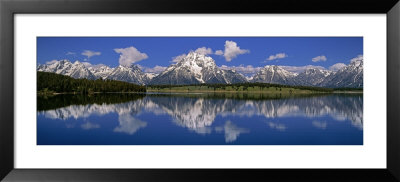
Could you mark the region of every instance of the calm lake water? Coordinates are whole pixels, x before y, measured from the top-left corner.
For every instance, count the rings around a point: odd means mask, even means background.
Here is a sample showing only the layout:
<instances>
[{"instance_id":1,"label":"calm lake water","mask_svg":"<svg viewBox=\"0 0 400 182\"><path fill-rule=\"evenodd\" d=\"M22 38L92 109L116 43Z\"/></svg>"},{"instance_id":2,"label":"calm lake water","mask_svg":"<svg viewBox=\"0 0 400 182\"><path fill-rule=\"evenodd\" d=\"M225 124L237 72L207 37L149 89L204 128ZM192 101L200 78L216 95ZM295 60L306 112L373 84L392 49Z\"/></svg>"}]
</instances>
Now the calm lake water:
<instances>
[{"instance_id":1,"label":"calm lake water","mask_svg":"<svg viewBox=\"0 0 400 182\"><path fill-rule=\"evenodd\" d=\"M43 145L363 145L363 94L339 94L321 95L289 96L258 94L155 94L95 94L90 96L76 95L59 95L47 98L38 97L37 128L37 145Z\"/></svg>"}]
</instances>

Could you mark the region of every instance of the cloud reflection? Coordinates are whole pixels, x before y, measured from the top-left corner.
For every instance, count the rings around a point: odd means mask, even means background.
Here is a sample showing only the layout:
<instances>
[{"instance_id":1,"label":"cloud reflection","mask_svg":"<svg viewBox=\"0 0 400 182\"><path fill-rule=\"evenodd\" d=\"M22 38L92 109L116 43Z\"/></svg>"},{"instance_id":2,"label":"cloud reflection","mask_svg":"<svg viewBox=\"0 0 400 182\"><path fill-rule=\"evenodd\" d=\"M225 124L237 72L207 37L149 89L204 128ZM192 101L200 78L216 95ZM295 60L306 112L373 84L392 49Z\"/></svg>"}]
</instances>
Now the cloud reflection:
<instances>
[{"instance_id":1,"label":"cloud reflection","mask_svg":"<svg viewBox=\"0 0 400 182\"><path fill-rule=\"evenodd\" d=\"M325 121L313 121L312 124L314 127L325 130L327 127L327 122Z\"/></svg>"},{"instance_id":2,"label":"cloud reflection","mask_svg":"<svg viewBox=\"0 0 400 182\"><path fill-rule=\"evenodd\" d=\"M249 133L250 130L249 130L245 128L240 128L238 127L229 120L227 121L226 121L223 127L217 127L214 129L218 132L222 132L223 131L225 135L225 141L226 143L230 143L236 141L239 136L240 135L244 133Z\"/></svg>"},{"instance_id":3,"label":"cloud reflection","mask_svg":"<svg viewBox=\"0 0 400 182\"><path fill-rule=\"evenodd\" d=\"M99 124L95 124L90 122L87 122L83 124L82 123L81 128L87 130L91 129L95 129L100 128L100 125Z\"/></svg>"},{"instance_id":4,"label":"cloud reflection","mask_svg":"<svg viewBox=\"0 0 400 182\"><path fill-rule=\"evenodd\" d=\"M279 131L284 131L288 128L283 124L280 124L272 122L268 122L268 124L271 129L275 129Z\"/></svg>"},{"instance_id":5,"label":"cloud reflection","mask_svg":"<svg viewBox=\"0 0 400 182\"><path fill-rule=\"evenodd\" d=\"M124 115L120 115L118 119L120 125L113 130L115 132L120 132L125 133L131 135L137 132L138 130L147 126L147 123L140 120L136 118L129 114L122 114Z\"/></svg>"}]
</instances>

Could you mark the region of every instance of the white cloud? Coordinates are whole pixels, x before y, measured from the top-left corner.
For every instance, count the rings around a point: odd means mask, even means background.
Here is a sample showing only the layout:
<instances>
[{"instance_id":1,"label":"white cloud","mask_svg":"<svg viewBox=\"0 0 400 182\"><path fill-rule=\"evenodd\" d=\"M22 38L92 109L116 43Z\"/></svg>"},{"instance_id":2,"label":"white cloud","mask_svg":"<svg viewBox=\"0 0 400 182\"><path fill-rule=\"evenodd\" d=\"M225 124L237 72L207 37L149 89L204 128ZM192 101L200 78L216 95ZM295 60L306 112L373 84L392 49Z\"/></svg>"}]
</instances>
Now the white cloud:
<instances>
[{"instance_id":1,"label":"white cloud","mask_svg":"<svg viewBox=\"0 0 400 182\"><path fill-rule=\"evenodd\" d=\"M351 59L350 62L351 63L352 63L356 61L363 61L363 55L359 55L356 57Z\"/></svg>"},{"instance_id":2,"label":"white cloud","mask_svg":"<svg viewBox=\"0 0 400 182\"><path fill-rule=\"evenodd\" d=\"M88 50L84 50L81 54L85 56L87 56L88 59L93 56L97 56L101 55L101 52L97 52Z\"/></svg>"},{"instance_id":3,"label":"white cloud","mask_svg":"<svg viewBox=\"0 0 400 182\"><path fill-rule=\"evenodd\" d=\"M75 55L77 53L73 52L67 52L66 55Z\"/></svg>"},{"instance_id":4,"label":"white cloud","mask_svg":"<svg viewBox=\"0 0 400 182\"><path fill-rule=\"evenodd\" d=\"M52 64L58 62L58 60L53 60L46 62L46 64Z\"/></svg>"},{"instance_id":5,"label":"white cloud","mask_svg":"<svg viewBox=\"0 0 400 182\"><path fill-rule=\"evenodd\" d=\"M222 50L217 50L216 52L215 50L215 55L223 55L224 54Z\"/></svg>"},{"instance_id":6,"label":"white cloud","mask_svg":"<svg viewBox=\"0 0 400 182\"><path fill-rule=\"evenodd\" d=\"M329 67L329 70L333 71L337 71L346 66L346 64L342 63L337 63Z\"/></svg>"},{"instance_id":7,"label":"white cloud","mask_svg":"<svg viewBox=\"0 0 400 182\"><path fill-rule=\"evenodd\" d=\"M315 62L326 61L327 60L326 56L322 55L320 56L319 56L312 58L312 61Z\"/></svg>"},{"instance_id":8,"label":"white cloud","mask_svg":"<svg viewBox=\"0 0 400 182\"><path fill-rule=\"evenodd\" d=\"M151 68L149 67L141 67L143 66L139 67L146 73L153 73L158 74L162 72L166 69L168 68L166 67L164 67L162 66L157 65Z\"/></svg>"},{"instance_id":9,"label":"white cloud","mask_svg":"<svg viewBox=\"0 0 400 182\"><path fill-rule=\"evenodd\" d=\"M224 56L227 62L231 61L234 57L235 59L238 55L243 54L249 53L251 51L244 49L240 49L236 42L230 41L226 40L228 41L225 41L225 47Z\"/></svg>"},{"instance_id":10,"label":"white cloud","mask_svg":"<svg viewBox=\"0 0 400 182\"><path fill-rule=\"evenodd\" d=\"M299 73L304 72L306 69L311 68L315 68L325 70L325 68L321 66L307 65L305 66L279 66L282 68L290 72Z\"/></svg>"},{"instance_id":11,"label":"white cloud","mask_svg":"<svg viewBox=\"0 0 400 182\"><path fill-rule=\"evenodd\" d=\"M229 66L224 65L220 66L220 69L227 70L236 70L237 72L247 76L256 74L261 68L262 67L254 67L251 65L243 66L245 65L235 66Z\"/></svg>"},{"instance_id":12,"label":"white cloud","mask_svg":"<svg viewBox=\"0 0 400 182\"><path fill-rule=\"evenodd\" d=\"M202 47L197 49L196 48L195 52L201 54L206 55L214 53L213 52L211 48Z\"/></svg>"},{"instance_id":13,"label":"white cloud","mask_svg":"<svg viewBox=\"0 0 400 182\"><path fill-rule=\"evenodd\" d=\"M175 63L179 62L179 61L187 56L187 54L183 54L173 57L171 62Z\"/></svg>"},{"instance_id":14,"label":"white cloud","mask_svg":"<svg viewBox=\"0 0 400 182\"><path fill-rule=\"evenodd\" d=\"M277 59L282 59L287 57L289 56L284 53L277 53L279 54L271 55L267 58L267 61L271 61Z\"/></svg>"},{"instance_id":15,"label":"white cloud","mask_svg":"<svg viewBox=\"0 0 400 182\"><path fill-rule=\"evenodd\" d=\"M119 64L125 66L129 66L132 64L137 62L148 58L147 54L145 53L143 53L136 49L135 47L131 46L132 47L122 48L118 48L114 49L115 52L121 54L119 60Z\"/></svg>"}]
</instances>

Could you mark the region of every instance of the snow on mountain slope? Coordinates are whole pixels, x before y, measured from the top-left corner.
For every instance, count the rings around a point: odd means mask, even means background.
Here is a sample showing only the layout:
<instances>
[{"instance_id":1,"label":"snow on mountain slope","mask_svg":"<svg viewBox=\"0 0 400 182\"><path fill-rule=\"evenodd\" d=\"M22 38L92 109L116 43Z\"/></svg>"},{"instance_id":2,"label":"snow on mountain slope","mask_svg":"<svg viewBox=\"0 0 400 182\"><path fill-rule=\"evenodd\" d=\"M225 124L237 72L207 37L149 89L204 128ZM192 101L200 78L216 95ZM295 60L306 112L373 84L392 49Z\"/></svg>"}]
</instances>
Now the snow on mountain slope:
<instances>
[{"instance_id":1,"label":"snow on mountain slope","mask_svg":"<svg viewBox=\"0 0 400 182\"><path fill-rule=\"evenodd\" d=\"M250 81L255 82L270 83L288 85L311 86L322 87L326 87L335 88L342 87L363 88L363 56L358 57L353 59L350 64L342 68L335 72L315 67L311 67L300 73L295 73L287 71L283 67L274 65L268 65L263 68L257 73L253 77Z\"/></svg>"},{"instance_id":2,"label":"snow on mountain slope","mask_svg":"<svg viewBox=\"0 0 400 182\"><path fill-rule=\"evenodd\" d=\"M73 63L67 60L52 61L42 65L38 65L37 70L45 72L51 72L76 78L99 79L97 78L116 80L128 82L143 85L151 84L152 85L178 84L182 85L189 84L214 83L230 84L235 83L255 82L270 83L286 85L299 85L306 86L329 87L333 88L340 87L346 87L363 88L363 56L352 59L350 64L343 67L336 72L327 70L322 67L312 67L306 68L303 72L297 73L286 70L284 66L268 65L264 67L252 77L247 78L233 69L223 69L219 68L211 57L201 54L192 51L176 63L171 65L164 71L157 75L153 73L144 73L137 65L125 66L120 66L112 68L102 64L96 65L86 64L76 61Z\"/></svg>"},{"instance_id":3,"label":"snow on mountain slope","mask_svg":"<svg viewBox=\"0 0 400 182\"><path fill-rule=\"evenodd\" d=\"M295 85L295 80L296 74L288 71L278 66L274 65L268 65L264 67L261 70L253 76L252 82L270 83L277 84L291 85Z\"/></svg>"},{"instance_id":4,"label":"snow on mountain slope","mask_svg":"<svg viewBox=\"0 0 400 182\"><path fill-rule=\"evenodd\" d=\"M179 61L175 64L169 66L166 70L155 77L150 81L150 84L188 84L211 83L228 83L247 82L244 76L230 70L227 71L219 69L212 58L203 54L200 54L192 51Z\"/></svg>"},{"instance_id":5,"label":"snow on mountain slope","mask_svg":"<svg viewBox=\"0 0 400 182\"><path fill-rule=\"evenodd\" d=\"M64 75L79 79L80 78L92 79L93 80L98 78L116 80L128 82L142 85L147 83L149 81L149 77L144 73L141 70L138 66L134 65L130 66L131 67L121 66L121 65L115 68L111 68L105 65L89 65L85 66L82 62L77 61L73 63L67 60L63 60L57 61L55 60L37 67L37 71L50 72Z\"/></svg>"},{"instance_id":6,"label":"snow on mountain slope","mask_svg":"<svg viewBox=\"0 0 400 182\"><path fill-rule=\"evenodd\" d=\"M48 63L43 65L39 65L37 68L38 71L49 72L60 74L68 76L79 79L82 78L92 79L96 79L96 76L90 71L86 68L84 64L78 61L76 61L73 63L67 60L63 60L59 61L52 61Z\"/></svg>"},{"instance_id":7,"label":"snow on mountain slope","mask_svg":"<svg viewBox=\"0 0 400 182\"><path fill-rule=\"evenodd\" d=\"M141 69L136 65L132 65L128 67L126 66L119 65L118 67L114 68L112 72L106 77L106 79L123 81L138 84L143 85L147 83L149 81L148 78L145 73L143 73Z\"/></svg>"},{"instance_id":8,"label":"snow on mountain slope","mask_svg":"<svg viewBox=\"0 0 400 182\"><path fill-rule=\"evenodd\" d=\"M148 80L150 80L159 74L153 73L145 73L146 77L147 75Z\"/></svg>"},{"instance_id":9,"label":"snow on mountain slope","mask_svg":"<svg viewBox=\"0 0 400 182\"><path fill-rule=\"evenodd\" d=\"M295 81L297 85L308 86L317 86L321 84L325 79L327 77L331 74L332 74L332 72L327 70L315 68L309 68L304 71L305 72L300 73L295 77Z\"/></svg>"},{"instance_id":10,"label":"snow on mountain slope","mask_svg":"<svg viewBox=\"0 0 400 182\"><path fill-rule=\"evenodd\" d=\"M340 69L335 73L326 78L320 85L320 86L327 87L343 87L362 88L363 86L363 56L357 56L359 57L353 59L350 64Z\"/></svg>"},{"instance_id":11,"label":"snow on mountain slope","mask_svg":"<svg viewBox=\"0 0 400 182\"><path fill-rule=\"evenodd\" d=\"M105 65L101 64L97 65L94 65L88 66L88 70L92 72L96 77L96 78L100 78L105 79L113 72L114 68L111 68Z\"/></svg>"}]
</instances>

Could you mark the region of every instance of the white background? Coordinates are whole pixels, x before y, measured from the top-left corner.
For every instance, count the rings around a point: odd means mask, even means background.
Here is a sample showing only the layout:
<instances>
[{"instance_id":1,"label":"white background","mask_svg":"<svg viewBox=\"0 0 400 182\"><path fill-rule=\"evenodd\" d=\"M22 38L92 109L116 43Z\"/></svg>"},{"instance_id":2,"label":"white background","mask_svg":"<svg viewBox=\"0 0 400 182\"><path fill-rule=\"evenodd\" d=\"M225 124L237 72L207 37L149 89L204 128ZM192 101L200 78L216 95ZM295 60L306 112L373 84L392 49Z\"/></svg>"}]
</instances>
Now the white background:
<instances>
[{"instance_id":1,"label":"white background","mask_svg":"<svg viewBox=\"0 0 400 182\"><path fill-rule=\"evenodd\" d=\"M386 168L386 15L382 14L368 15L49 15L26 15L16 14L15 19L15 87L16 92L15 101L15 164L16 168ZM36 146L36 37L39 36L364 36L364 145L358 146L217 146Z\"/></svg>"}]
</instances>

